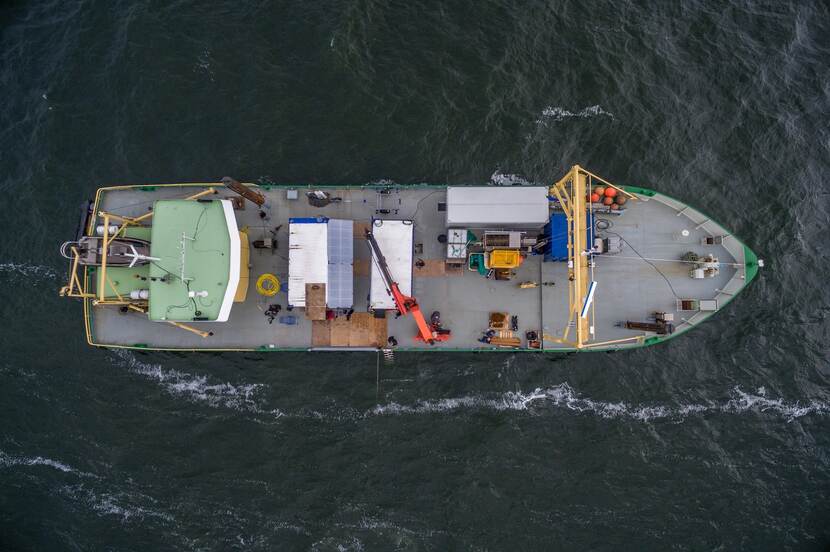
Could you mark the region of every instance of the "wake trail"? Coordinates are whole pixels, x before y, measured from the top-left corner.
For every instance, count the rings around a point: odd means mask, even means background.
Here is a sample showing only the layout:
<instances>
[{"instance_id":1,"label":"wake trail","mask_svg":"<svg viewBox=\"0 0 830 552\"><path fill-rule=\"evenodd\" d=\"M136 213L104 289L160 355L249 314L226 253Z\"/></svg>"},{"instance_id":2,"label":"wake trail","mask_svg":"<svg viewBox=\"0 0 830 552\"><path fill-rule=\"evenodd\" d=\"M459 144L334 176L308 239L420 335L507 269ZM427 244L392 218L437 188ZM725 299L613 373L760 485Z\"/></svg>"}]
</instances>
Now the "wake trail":
<instances>
[{"instance_id":1,"label":"wake trail","mask_svg":"<svg viewBox=\"0 0 830 552\"><path fill-rule=\"evenodd\" d=\"M769 398L763 386L754 393L749 393L736 386L732 391L730 399L718 402L640 405L623 402L612 402L595 400L578 395L569 384L565 383L546 389L538 388L529 393L508 392L491 396L476 395L451 398L421 400L409 405L394 403L375 406L369 414L380 416L408 415L434 413L447 413L465 409L503 411L518 411L539 410L543 408L558 408L582 414L590 414L605 419L626 418L646 422L657 420L683 421L692 416L700 416L706 414L738 414L753 412L779 415L789 422L808 415L830 415L830 403L814 400L788 402L780 398Z\"/></svg>"},{"instance_id":2,"label":"wake trail","mask_svg":"<svg viewBox=\"0 0 830 552\"><path fill-rule=\"evenodd\" d=\"M227 382L216 382L203 375L197 375L170 369L165 369L161 364L147 363L138 360L132 352L123 349L113 351L115 364L158 383L171 395L196 403L200 403L215 408L224 408L276 418L282 417L283 413L277 409L267 409L262 406L259 396L267 386L263 384L234 384Z\"/></svg>"},{"instance_id":3,"label":"wake trail","mask_svg":"<svg viewBox=\"0 0 830 552\"><path fill-rule=\"evenodd\" d=\"M238 384L214 382L207 376L166 369L161 365L139 361L129 350L114 351L117 364L162 386L167 393L191 402L215 408L224 408L257 415L258 422L263 417L274 419L305 419L329 422L346 422L380 417L449 414L466 411L525 412L534 415L553 409L593 416L608 420L625 419L647 422L662 420L680 423L690 418L708 415L737 415L747 413L775 415L789 422L808 416L822 416L830 414L830 403L816 399L804 399L793 401L770 397L763 386L752 393L735 386L729 393L729 398L702 402L642 404L596 400L579 394L566 382L547 388L537 388L529 392L513 391L442 398L416 399L414 403L389 402L364 410L351 406L335 405L318 411L311 405L306 409L287 411L266 405L262 397L268 386L264 384Z\"/></svg>"}]
</instances>

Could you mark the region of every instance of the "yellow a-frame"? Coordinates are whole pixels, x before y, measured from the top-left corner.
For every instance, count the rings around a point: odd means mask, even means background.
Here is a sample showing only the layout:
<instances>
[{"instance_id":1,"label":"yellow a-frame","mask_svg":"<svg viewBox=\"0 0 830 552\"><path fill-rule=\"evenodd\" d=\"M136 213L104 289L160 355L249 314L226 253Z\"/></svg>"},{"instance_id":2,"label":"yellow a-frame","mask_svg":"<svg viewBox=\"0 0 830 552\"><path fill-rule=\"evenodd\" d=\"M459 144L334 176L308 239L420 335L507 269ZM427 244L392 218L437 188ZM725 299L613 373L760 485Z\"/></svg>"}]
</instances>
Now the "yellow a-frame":
<instances>
[{"instance_id":1,"label":"yellow a-frame","mask_svg":"<svg viewBox=\"0 0 830 552\"><path fill-rule=\"evenodd\" d=\"M561 206L567 219L568 233L569 317L561 336L557 337L545 335L545 339L572 346L577 349L600 345L600 343L588 343L593 339L594 301L586 306L586 302L593 279L589 251L593 246L588 240L587 228L591 217L592 206L589 198L594 180L611 187L631 199L637 199L635 196L575 164L567 174L550 188L550 195L556 198ZM569 339L571 327L575 328L575 339Z\"/></svg>"}]
</instances>

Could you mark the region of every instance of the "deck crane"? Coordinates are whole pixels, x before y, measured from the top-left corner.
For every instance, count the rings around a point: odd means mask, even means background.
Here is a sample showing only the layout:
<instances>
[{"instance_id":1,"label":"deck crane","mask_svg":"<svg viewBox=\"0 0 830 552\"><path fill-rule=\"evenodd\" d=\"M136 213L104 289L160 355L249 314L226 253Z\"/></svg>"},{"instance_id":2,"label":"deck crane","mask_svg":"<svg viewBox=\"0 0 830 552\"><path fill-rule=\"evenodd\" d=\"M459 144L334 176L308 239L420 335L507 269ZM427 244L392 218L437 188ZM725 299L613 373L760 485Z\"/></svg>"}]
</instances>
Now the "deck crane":
<instances>
[{"instance_id":1,"label":"deck crane","mask_svg":"<svg viewBox=\"0 0 830 552\"><path fill-rule=\"evenodd\" d=\"M450 330L440 328L440 317L435 313L431 318L431 323L427 323L415 298L404 295L400 290L398 283L393 279L385 258L371 230L367 228L366 237L373 257L379 269L388 292L392 296L398 311L403 315L411 313L419 329L419 334L415 336L416 340L423 341L431 345L438 341L446 341L450 339Z\"/></svg>"}]
</instances>

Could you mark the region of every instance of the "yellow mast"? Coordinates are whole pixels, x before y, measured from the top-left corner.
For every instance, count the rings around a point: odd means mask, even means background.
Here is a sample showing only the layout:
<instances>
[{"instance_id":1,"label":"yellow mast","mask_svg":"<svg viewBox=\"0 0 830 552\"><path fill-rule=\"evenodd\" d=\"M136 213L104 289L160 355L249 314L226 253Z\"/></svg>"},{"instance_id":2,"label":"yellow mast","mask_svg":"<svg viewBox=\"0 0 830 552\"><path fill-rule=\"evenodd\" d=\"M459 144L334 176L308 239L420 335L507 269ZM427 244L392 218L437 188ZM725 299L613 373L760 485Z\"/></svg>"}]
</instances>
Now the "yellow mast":
<instances>
[{"instance_id":1,"label":"yellow mast","mask_svg":"<svg viewBox=\"0 0 830 552\"><path fill-rule=\"evenodd\" d=\"M588 257L585 253L587 247L586 214L586 176L576 164L572 169L572 193L571 202L573 223L570 230L573 236L573 246L569 263L572 271L574 291L573 295L574 301L571 305L571 315L576 321L576 338L577 348L581 348L585 341L589 340L588 331L588 319L579 315L584 300L587 295L588 283Z\"/></svg>"},{"instance_id":2,"label":"yellow mast","mask_svg":"<svg viewBox=\"0 0 830 552\"><path fill-rule=\"evenodd\" d=\"M635 196L582 168L578 165L574 165L567 174L550 188L550 194L558 200L566 217L568 225L568 241L569 309L568 320L561 337L557 338L545 334L545 338L580 349L586 347L593 337L589 329L593 326L593 303L585 317L579 316L587 297L591 278L588 252L593 244L588 243L589 204L587 199L590 193L588 182L589 178L598 180L635 200ZM575 339L569 340L571 326L575 329Z\"/></svg>"}]
</instances>

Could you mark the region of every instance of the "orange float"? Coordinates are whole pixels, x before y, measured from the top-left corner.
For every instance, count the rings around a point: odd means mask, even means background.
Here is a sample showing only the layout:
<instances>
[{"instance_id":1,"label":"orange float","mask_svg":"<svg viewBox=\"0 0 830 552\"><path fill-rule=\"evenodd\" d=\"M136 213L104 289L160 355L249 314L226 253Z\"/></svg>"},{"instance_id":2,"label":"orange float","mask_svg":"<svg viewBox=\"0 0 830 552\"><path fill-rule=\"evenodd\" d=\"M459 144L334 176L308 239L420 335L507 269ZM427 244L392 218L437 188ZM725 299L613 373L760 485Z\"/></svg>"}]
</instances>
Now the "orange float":
<instances>
[{"instance_id":1,"label":"orange float","mask_svg":"<svg viewBox=\"0 0 830 552\"><path fill-rule=\"evenodd\" d=\"M600 195L597 193L595 192L590 195L590 200L592 203L596 203L600 201Z\"/></svg>"},{"instance_id":2,"label":"orange float","mask_svg":"<svg viewBox=\"0 0 830 552\"><path fill-rule=\"evenodd\" d=\"M609 206L613 204L614 203L614 199L611 197L605 197L603 201L604 205Z\"/></svg>"},{"instance_id":3,"label":"orange float","mask_svg":"<svg viewBox=\"0 0 830 552\"><path fill-rule=\"evenodd\" d=\"M617 190L613 188L609 187L604 190L604 195L607 197L613 198L613 197L617 196Z\"/></svg>"}]
</instances>

